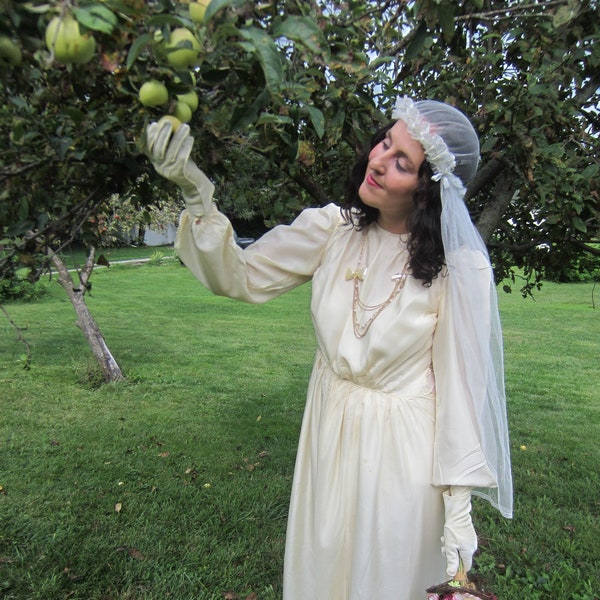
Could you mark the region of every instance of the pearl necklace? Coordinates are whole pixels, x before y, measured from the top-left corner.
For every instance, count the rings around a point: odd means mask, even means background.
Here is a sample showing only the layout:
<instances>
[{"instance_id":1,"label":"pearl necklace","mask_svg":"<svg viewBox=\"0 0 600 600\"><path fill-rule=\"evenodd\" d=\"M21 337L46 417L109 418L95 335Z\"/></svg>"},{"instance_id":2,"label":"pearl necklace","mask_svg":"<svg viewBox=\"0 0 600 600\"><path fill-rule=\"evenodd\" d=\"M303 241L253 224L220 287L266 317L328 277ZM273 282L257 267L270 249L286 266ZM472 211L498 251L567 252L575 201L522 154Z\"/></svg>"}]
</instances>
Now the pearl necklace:
<instances>
[{"instance_id":1,"label":"pearl necklace","mask_svg":"<svg viewBox=\"0 0 600 600\"><path fill-rule=\"evenodd\" d=\"M405 284L408 275L407 270L409 261L407 260L401 272L395 273L391 278L394 282L394 286L388 298L379 304L373 305L365 304L360 298L360 282L364 280L368 271L368 267L361 268L362 260L366 244L367 238L366 234L363 234L363 239L357 264L355 269L348 268L345 279L353 281L352 317L354 334L357 339L364 337L375 320L392 301L399 295ZM364 313L374 312L365 323L360 323L358 319L359 308Z\"/></svg>"}]
</instances>

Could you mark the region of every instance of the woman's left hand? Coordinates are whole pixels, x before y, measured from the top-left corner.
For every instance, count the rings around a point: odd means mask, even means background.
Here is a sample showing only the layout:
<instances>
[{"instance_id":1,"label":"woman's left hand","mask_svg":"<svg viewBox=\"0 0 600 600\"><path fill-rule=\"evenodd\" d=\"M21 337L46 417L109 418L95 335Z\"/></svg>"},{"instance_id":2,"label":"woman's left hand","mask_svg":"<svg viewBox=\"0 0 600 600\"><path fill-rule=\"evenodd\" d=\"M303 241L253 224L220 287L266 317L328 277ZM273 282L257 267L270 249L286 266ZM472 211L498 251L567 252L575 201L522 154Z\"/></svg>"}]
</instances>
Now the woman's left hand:
<instances>
[{"instance_id":1,"label":"woman's left hand","mask_svg":"<svg viewBox=\"0 0 600 600\"><path fill-rule=\"evenodd\" d=\"M445 518L444 535L442 539L442 551L446 558L448 575L454 577L459 570L460 562L465 573L471 569L473 556L477 548L477 536L471 518L471 487L452 486L449 490L443 493L445 509Z\"/></svg>"}]
</instances>

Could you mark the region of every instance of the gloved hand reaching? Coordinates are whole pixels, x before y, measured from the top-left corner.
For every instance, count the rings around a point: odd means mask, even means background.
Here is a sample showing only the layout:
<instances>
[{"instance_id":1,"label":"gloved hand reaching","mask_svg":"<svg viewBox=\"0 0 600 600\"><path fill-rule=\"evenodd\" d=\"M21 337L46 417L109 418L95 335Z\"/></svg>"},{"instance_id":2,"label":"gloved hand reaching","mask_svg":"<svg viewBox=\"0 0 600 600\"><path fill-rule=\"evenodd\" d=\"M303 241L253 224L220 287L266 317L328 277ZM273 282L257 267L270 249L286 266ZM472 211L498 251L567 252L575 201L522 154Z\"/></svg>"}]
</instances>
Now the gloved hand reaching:
<instances>
[{"instance_id":1,"label":"gloved hand reaching","mask_svg":"<svg viewBox=\"0 0 600 600\"><path fill-rule=\"evenodd\" d=\"M471 518L471 487L452 486L443 495L445 510L445 518L444 535L442 539L442 551L446 558L448 575L455 576L459 568L460 561L462 561L463 569L466 572L471 569L473 556L477 548L477 536Z\"/></svg>"},{"instance_id":2,"label":"gloved hand reaching","mask_svg":"<svg viewBox=\"0 0 600 600\"><path fill-rule=\"evenodd\" d=\"M173 182L181 188L188 209L192 216L199 218L207 214L211 207L214 190L214 185L195 164L190 157L194 141L188 125L182 124L172 136L172 126L170 122L166 121L162 123L152 123L147 127L146 136L146 152L152 162L154 167L159 174Z\"/></svg>"}]
</instances>

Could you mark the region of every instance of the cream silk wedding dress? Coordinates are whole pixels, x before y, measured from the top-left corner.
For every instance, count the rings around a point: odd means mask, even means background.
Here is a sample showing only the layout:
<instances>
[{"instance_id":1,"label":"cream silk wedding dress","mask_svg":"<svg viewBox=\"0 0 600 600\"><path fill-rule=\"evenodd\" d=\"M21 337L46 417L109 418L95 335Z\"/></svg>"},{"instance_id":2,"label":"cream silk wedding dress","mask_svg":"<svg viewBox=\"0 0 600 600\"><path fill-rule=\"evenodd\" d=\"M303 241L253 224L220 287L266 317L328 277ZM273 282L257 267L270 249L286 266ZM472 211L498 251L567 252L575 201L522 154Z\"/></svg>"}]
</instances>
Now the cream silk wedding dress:
<instances>
[{"instance_id":1,"label":"cream silk wedding dress","mask_svg":"<svg viewBox=\"0 0 600 600\"><path fill-rule=\"evenodd\" d=\"M214 207L204 218L195 220L185 210L182 215L176 245L180 257L197 278L214 293L260 304L312 279L311 311L318 345L306 403L294 475L286 541L283 600L418 600L425 597L425 588L447 579L440 543L444 520L442 494L448 485L491 486L495 484L483 456L461 376L464 370L455 357L444 293L449 273L441 273L428 288L408 275L404 286L395 286L407 260L406 237L393 234L373 225L361 232L343 223L338 206L304 210L290 226L278 226L243 251L235 243L230 222ZM471 284L489 286L488 269L481 269L484 281ZM485 264L484 257L473 256L473 261Z\"/></svg>"}]
</instances>

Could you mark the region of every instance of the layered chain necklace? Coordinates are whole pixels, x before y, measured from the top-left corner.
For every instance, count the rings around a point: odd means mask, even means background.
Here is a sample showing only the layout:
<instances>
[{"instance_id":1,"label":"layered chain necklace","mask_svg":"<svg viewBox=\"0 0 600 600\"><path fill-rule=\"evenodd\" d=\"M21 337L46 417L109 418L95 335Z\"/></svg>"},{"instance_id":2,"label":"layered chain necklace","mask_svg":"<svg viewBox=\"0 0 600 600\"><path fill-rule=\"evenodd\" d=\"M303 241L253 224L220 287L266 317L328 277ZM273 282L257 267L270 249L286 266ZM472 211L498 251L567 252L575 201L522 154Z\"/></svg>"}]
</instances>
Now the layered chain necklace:
<instances>
[{"instance_id":1,"label":"layered chain necklace","mask_svg":"<svg viewBox=\"0 0 600 600\"><path fill-rule=\"evenodd\" d=\"M348 268L345 279L353 281L353 290L352 311L353 329L355 337L359 339L365 336L373 323L382 312L399 294L404 287L407 277L408 259L401 272L395 273L391 278L394 282L393 288L388 298L379 304L371 305L365 304L360 298L360 284L366 277L368 270L367 266L361 267L367 239L366 234L363 234L363 239L357 264L355 269ZM372 313L364 323L359 323L359 313L365 315Z\"/></svg>"}]
</instances>

